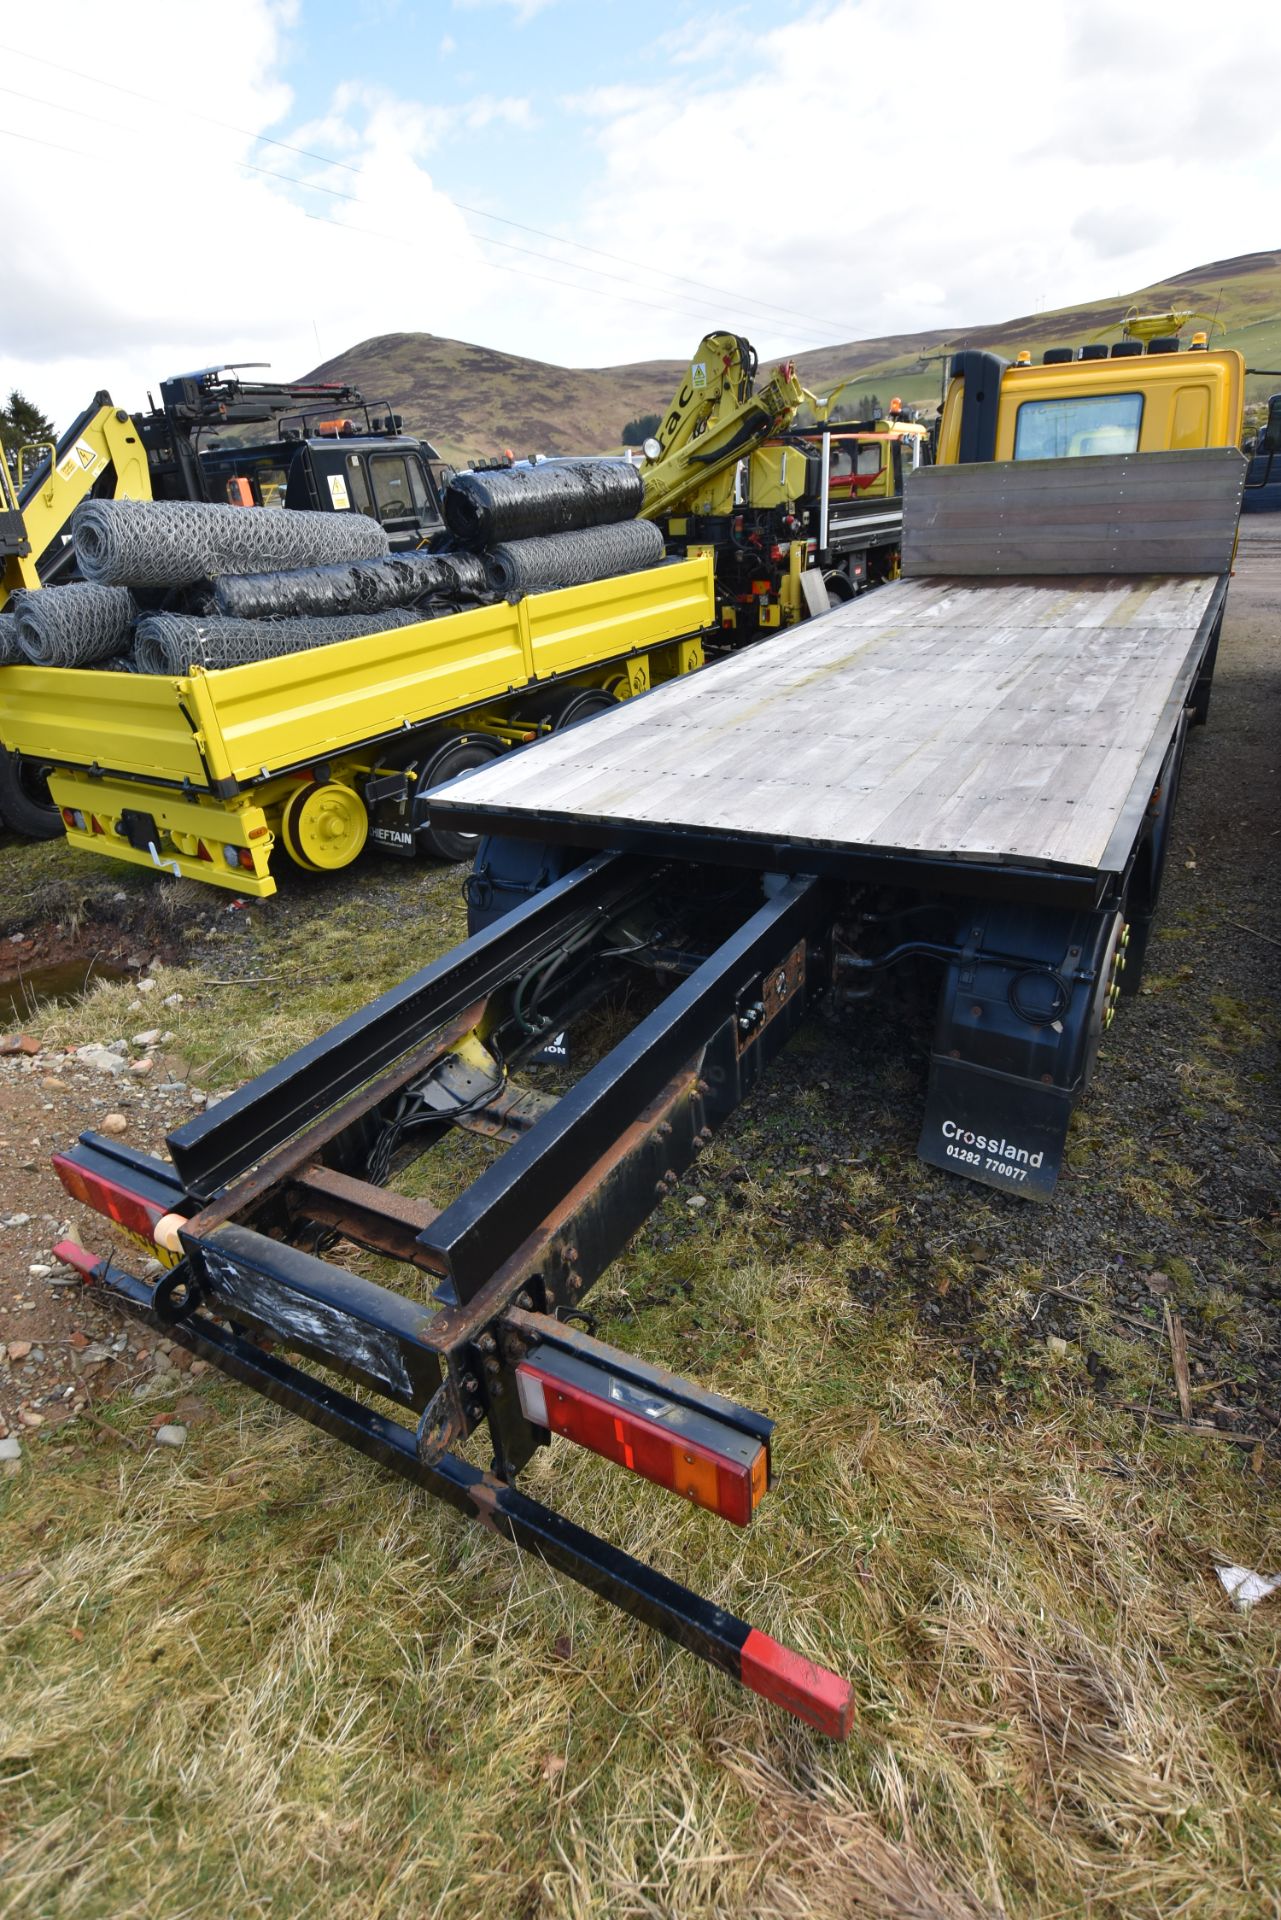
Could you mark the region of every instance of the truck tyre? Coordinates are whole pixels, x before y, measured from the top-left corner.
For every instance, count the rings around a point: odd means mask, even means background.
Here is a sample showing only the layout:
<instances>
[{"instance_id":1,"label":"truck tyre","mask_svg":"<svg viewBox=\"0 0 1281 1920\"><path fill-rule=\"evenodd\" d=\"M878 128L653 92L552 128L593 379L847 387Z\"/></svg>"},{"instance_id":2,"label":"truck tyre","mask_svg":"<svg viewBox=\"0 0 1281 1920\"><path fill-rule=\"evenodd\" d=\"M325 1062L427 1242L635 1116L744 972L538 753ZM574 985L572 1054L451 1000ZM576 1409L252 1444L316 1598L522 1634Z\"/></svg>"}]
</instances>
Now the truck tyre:
<instances>
[{"instance_id":1,"label":"truck tyre","mask_svg":"<svg viewBox=\"0 0 1281 1920\"><path fill-rule=\"evenodd\" d=\"M47 767L27 757L0 749L0 817L14 832L39 840L58 838L63 832L63 821L59 810L50 797L47 782Z\"/></svg>"},{"instance_id":2,"label":"truck tyre","mask_svg":"<svg viewBox=\"0 0 1281 1920\"><path fill-rule=\"evenodd\" d=\"M445 745L425 766L419 778L424 791L440 785L497 757L503 750L501 744L473 738ZM449 863L471 862L480 840L480 835L462 833L442 821L433 825L429 813L427 825L419 829L419 846L423 853Z\"/></svg>"},{"instance_id":3,"label":"truck tyre","mask_svg":"<svg viewBox=\"0 0 1281 1920\"><path fill-rule=\"evenodd\" d=\"M563 731L615 706L617 702L613 694L603 689L587 689L579 692L568 700L553 723L553 731Z\"/></svg>"}]
</instances>

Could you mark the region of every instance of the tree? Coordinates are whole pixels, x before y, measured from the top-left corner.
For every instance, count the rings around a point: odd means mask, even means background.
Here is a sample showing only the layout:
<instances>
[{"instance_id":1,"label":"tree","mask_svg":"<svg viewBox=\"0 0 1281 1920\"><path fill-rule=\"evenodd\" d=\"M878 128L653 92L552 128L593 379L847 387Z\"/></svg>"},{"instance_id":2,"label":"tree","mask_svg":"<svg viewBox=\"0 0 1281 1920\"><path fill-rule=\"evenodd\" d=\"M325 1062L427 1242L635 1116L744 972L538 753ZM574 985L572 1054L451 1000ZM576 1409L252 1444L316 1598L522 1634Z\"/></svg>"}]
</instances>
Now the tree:
<instances>
[{"instance_id":1,"label":"tree","mask_svg":"<svg viewBox=\"0 0 1281 1920\"><path fill-rule=\"evenodd\" d=\"M18 452L22 446L39 442L57 441L56 429L43 413L19 391L15 389L10 392L6 407L0 408L0 445L12 464L16 463Z\"/></svg>"},{"instance_id":2,"label":"tree","mask_svg":"<svg viewBox=\"0 0 1281 1920\"><path fill-rule=\"evenodd\" d=\"M627 423L622 432L621 441L624 446L642 446L646 438L655 434L661 422L661 415L657 413L647 413Z\"/></svg>"}]
</instances>

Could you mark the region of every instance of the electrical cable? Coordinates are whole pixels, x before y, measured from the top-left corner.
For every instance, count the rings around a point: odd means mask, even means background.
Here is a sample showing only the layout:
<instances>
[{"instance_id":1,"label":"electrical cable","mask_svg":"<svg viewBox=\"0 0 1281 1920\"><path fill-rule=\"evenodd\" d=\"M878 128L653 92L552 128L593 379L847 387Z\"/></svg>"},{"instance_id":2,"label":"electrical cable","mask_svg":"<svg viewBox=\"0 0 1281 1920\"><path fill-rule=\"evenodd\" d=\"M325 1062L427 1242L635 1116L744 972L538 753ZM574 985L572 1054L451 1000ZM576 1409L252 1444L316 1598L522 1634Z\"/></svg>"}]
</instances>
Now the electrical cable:
<instances>
[{"instance_id":1,"label":"electrical cable","mask_svg":"<svg viewBox=\"0 0 1281 1920\"><path fill-rule=\"evenodd\" d=\"M795 309L762 300L759 296L747 295L653 266L530 224L475 207L442 193L441 197L461 212L524 232L634 268L648 275L659 273L662 277L744 304L756 305L767 311L843 335L858 332L848 323L835 323ZM312 159L325 166L337 167L357 175L363 174L364 168L305 149L260 133L256 134L210 116L194 113L192 117L262 143ZM156 97L13 48L0 45L0 49L95 85L117 91L162 107L169 105ZM57 102L40 101L38 96L20 94L18 90L5 88L0 90L88 118L98 118L84 110L72 108ZM309 187L315 183L295 182ZM284 180L293 176L275 175ZM332 192L336 190L320 188L316 190ZM336 197L353 198L357 196L339 195Z\"/></svg>"}]
</instances>

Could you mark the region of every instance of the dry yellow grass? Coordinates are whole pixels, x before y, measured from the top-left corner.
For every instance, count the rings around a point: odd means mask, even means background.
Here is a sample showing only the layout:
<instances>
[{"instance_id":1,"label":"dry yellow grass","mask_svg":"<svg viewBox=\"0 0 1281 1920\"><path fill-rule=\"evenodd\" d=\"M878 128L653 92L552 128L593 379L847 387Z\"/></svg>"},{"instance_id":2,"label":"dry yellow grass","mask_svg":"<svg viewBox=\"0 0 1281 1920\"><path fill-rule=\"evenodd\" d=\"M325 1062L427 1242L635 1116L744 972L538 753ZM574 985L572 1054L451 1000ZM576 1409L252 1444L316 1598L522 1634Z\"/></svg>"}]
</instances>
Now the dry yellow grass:
<instances>
[{"instance_id":1,"label":"dry yellow grass","mask_svg":"<svg viewBox=\"0 0 1281 1920\"><path fill-rule=\"evenodd\" d=\"M103 1409L139 1451L76 1423L29 1445L19 1473L0 1481L0 1920L714 1920L1234 1919L1281 1914L1281 1608L1234 1614L1213 1576L1215 1556L1281 1567L1276 1469L1229 1445L1152 1429L1095 1401L1079 1366L1014 1340L1041 1279L1065 1278L1090 1298L1092 1276L1046 1274L990 1245L974 1325L993 1353L1009 1339L1010 1389L979 1385L958 1345L925 1327L911 1291L890 1285L871 1308L850 1275L899 1258L902 1228L933 1179L901 1155L831 1171L840 1232L800 1231L790 1127L816 1126L818 1038L721 1140L698 1173L711 1202L695 1217L671 1201L594 1295L603 1333L769 1411L778 1421L775 1487L751 1531L739 1533L570 1449L539 1456L527 1489L854 1679L861 1715L851 1743L837 1749L548 1570L231 1385L202 1383L213 1410L178 1454L146 1447L152 1401ZM184 1003L168 1015L205 1085L225 1084L283 1052L450 942L458 925L456 876L391 874L373 917L360 878L304 910L299 893L255 930L159 977ZM128 987L44 1016L45 1036L81 1040L127 1030ZM1158 1390L1137 1343L1124 1349L1100 1303L1098 1345L1135 1396ZM947 1239L936 1253L939 1298L976 1256ZM906 1077L887 1071L882 1098L903 1102ZM254 977L237 992L207 984L208 975Z\"/></svg>"},{"instance_id":2,"label":"dry yellow grass","mask_svg":"<svg viewBox=\"0 0 1281 1920\"><path fill-rule=\"evenodd\" d=\"M1217 1549L1275 1562L1281 1539L1236 1451L1165 1438L1140 1442L1125 1418L1067 1404L1015 1426L993 1420L906 1323L887 1316L849 1350L852 1310L819 1261L799 1250L783 1272L751 1257L751 1219L718 1238L697 1303L708 1324L735 1329L741 1361L722 1343L712 1377L783 1414L778 1486L752 1533L739 1535L578 1453L539 1458L527 1486L856 1679L862 1718L849 1747L836 1749L490 1536L227 1385L183 1453L130 1452L71 1428L5 1487L0 1915L223 1916L731 1916L807 1920L863 1915L968 1920L999 1914L1223 1917L1277 1912L1281 1892L1281 1817L1276 1800L1278 1630L1275 1609L1234 1615L1211 1574ZM656 1307L613 1331L674 1358L689 1346L689 1307ZM642 1244L619 1278L644 1291L653 1254ZM123 1430L146 1433L147 1404L116 1410Z\"/></svg>"}]
</instances>

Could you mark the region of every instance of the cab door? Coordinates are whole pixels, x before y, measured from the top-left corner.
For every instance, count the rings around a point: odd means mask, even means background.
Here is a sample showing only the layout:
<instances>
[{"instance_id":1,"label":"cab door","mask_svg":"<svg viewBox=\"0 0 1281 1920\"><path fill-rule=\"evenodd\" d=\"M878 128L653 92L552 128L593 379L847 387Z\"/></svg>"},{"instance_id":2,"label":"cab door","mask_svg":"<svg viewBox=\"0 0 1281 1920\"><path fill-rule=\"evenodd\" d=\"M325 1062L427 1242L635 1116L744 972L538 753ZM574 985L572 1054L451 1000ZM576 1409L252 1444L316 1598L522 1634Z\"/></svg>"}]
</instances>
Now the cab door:
<instances>
[{"instance_id":1,"label":"cab door","mask_svg":"<svg viewBox=\"0 0 1281 1920\"><path fill-rule=\"evenodd\" d=\"M385 529L394 547L416 546L441 528L442 523L428 476L416 449L390 448L384 451L371 450L366 460L373 515Z\"/></svg>"}]
</instances>

